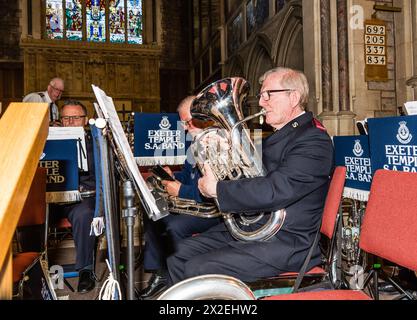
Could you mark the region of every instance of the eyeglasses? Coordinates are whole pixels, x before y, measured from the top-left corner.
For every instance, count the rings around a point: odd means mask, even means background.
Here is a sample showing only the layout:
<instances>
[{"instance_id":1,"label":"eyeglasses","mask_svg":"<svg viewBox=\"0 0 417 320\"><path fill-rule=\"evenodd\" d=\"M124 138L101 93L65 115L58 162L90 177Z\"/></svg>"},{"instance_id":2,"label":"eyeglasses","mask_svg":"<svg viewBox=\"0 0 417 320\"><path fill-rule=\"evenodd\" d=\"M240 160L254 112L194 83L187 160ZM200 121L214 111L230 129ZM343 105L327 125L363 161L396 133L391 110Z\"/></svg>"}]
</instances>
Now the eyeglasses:
<instances>
[{"instance_id":1,"label":"eyeglasses","mask_svg":"<svg viewBox=\"0 0 417 320\"><path fill-rule=\"evenodd\" d=\"M65 91L60 89L59 89L54 86L51 84L49 84L54 90L59 92L61 94Z\"/></svg>"},{"instance_id":2,"label":"eyeglasses","mask_svg":"<svg viewBox=\"0 0 417 320\"><path fill-rule=\"evenodd\" d=\"M81 115L79 116L62 116L61 119L63 121L75 120L76 121L80 120L86 117L86 115Z\"/></svg>"},{"instance_id":3,"label":"eyeglasses","mask_svg":"<svg viewBox=\"0 0 417 320\"><path fill-rule=\"evenodd\" d=\"M261 98L265 101L271 100L270 99L270 94L272 93L283 92L287 92L294 91L294 89L279 89L275 90L267 90L263 91L256 95L256 96L259 100Z\"/></svg>"}]
</instances>

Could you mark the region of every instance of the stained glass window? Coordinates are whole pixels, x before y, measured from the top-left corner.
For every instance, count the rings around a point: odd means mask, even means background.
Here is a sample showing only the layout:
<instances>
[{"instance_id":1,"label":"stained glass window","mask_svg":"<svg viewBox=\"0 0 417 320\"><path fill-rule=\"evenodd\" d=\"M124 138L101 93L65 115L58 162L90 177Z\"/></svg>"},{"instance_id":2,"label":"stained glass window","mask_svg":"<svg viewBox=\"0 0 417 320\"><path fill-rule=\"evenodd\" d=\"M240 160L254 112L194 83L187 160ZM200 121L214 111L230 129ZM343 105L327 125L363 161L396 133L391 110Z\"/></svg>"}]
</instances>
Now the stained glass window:
<instances>
[{"instance_id":1,"label":"stained glass window","mask_svg":"<svg viewBox=\"0 0 417 320\"><path fill-rule=\"evenodd\" d=\"M143 15L142 0L45 0L45 34L48 39L86 40L93 42L101 42L143 44Z\"/></svg>"},{"instance_id":2,"label":"stained glass window","mask_svg":"<svg viewBox=\"0 0 417 320\"><path fill-rule=\"evenodd\" d=\"M110 0L109 5L109 22L110 42L125 42L125 4L123 0Z\"/></svg>"},{"instance_id":3,"label":"stained glass window","mask_svg":"<svg viewBox=\"0 0 417 320\"><path fill-rule=\"evenodd\" d=\"M105 4L105 0L87 0L86 3L87 30L87 40L95 42L104 42L106 39L105 33L106 31L106 27Z\"/></svg>"},{"instance_id":4,"label":"stained glass window","mask_svg":"<svg viewBox=\"0 0 417 320\"><path fill-rule=\"evenodd\" d=\"M66 0L65 7L66 31L66 38L69 40L82 40L82 26L83 22L82 11L82 5L81 0Z\"/></svg>"},{"instance_id":5,"label":"stained glass window","mask_svg":"<svg viewBox=\"0 0 417 320\"><path fill-rule=\"evenodd\" d=\"M142 4L141 0L127 0L128 18L128 43L141 44L142 42Z\"/></svg>"},{"instance_id":6,"label":"stained glass window","mask_svg":"<svg viewBox=\"0 0 417 320\"><path fill-rule=\"evenodd\" d=\"M63 4L61 0L46 0L46 34L49 39L63 39Z\"/></svg>"}]
</instances>

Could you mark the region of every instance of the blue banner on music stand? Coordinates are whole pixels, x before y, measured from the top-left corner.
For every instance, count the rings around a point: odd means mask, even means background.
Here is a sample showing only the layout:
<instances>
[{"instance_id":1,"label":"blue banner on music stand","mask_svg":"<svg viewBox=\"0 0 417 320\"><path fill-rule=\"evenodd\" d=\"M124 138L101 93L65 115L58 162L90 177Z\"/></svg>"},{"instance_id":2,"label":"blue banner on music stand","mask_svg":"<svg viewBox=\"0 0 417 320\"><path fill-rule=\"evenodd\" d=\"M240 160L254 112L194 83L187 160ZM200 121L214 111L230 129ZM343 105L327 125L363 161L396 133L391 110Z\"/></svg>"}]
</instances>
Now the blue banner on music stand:
<instances>
[{"instance_id":1,"label":"blue banner on music stand","mask_svg":"<svg viewBox=\"0 0 417 320\"><path fill-rule=\"evenodd\" d=\"M142 166L159 164L164 165L176 165L183 164L186 158L186 152L191 140L190 135L186 135L177 113L135 113L134 124L134 155L137 163Z\"/></svg>"},{"instance_id":2,"label":"blue banner on music stand","mask_svg":"<svg viewBox=\"0 0 417 320\"><path fill-rule=\"evenodd\" d=\"M79 184L77 140L72 139L68 140L47 140L38 165L47 169L47 183L46 187L47 195L47 202L50 203L71 202L80 201L81 197L78 189Z\"/></svg>"},{"instance_id":3,"label":"blue banner on music stand","mask_svg":"<svg viewBox=\"0 0 417 320\"><path fill-rule=\"evenodd\" d=\"M368 136L364 135L358 136L337 136L333 137L333 141L335 149L335 162L336 166L345 166L347 170L346 175L346 181L344 191L344 196L355 200L366 201L368 200L372 177L371 162L370 156Z\"/></svg>"},{"instance_id":4,"label":"blue banner on music stand","mask_svg":"<svg viewBox=\"0 0 417 320\"><path fill-rule=\"evenodd\" d=\"M399 116L397 117L375 118L368 119L369 141L373 173L378 169L383 169L396 171L417 172L417 116Z\"/></svg>"}]
</instances>

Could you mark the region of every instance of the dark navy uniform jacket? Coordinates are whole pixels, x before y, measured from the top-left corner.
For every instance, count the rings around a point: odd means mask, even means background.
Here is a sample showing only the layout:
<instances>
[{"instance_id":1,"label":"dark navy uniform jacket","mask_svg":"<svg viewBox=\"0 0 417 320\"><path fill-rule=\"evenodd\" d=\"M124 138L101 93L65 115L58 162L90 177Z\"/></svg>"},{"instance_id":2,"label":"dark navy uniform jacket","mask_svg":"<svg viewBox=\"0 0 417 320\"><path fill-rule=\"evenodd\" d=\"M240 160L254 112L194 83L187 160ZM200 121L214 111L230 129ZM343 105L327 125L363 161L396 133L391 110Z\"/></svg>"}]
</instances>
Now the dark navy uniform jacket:
<instances>
[{"instance_id":1,"label":"dark navy uniform jacket","mask_svg":"<svg viewBox=\"0 0 417 320\"><path fill-rule=\"evenodd\" d=\"M263 163L267 174L263 177L218 182L217 187L218 203L222 212L233 212L241 214L251 214L264 211L268 212L284 208L286 209L286 218L281 229L271 240L264 242L242 242L236 241L230 244L283 271L299 271L321 223L321 218L330 179L334 166L334 159L332 142L328 134L321 128L317 126L311 112L306 112L275 132L263 141ZM320 263L320 251L318 245L313 254L310 267ZM212 232L226 230L225 224L221 224L207 231ZM268 213L253 229L260 227L269 217Z\"/></svg>"},{"instance_id":2,"label":"dark navy uniform jacket","mask_svg":"<svg viewBox=\"0 0 417 320\"><path fill-rule=\"evenodd\" d=\"M203 202L201 195L198 188L198 181L201 176L200 172L197 166L193 166L186 160L181 171L174 174L175 178L180 182L181 182L181 186L179 192L179 198L189 199L194 200L198 202Z\"/></svg>"}]
</instances>

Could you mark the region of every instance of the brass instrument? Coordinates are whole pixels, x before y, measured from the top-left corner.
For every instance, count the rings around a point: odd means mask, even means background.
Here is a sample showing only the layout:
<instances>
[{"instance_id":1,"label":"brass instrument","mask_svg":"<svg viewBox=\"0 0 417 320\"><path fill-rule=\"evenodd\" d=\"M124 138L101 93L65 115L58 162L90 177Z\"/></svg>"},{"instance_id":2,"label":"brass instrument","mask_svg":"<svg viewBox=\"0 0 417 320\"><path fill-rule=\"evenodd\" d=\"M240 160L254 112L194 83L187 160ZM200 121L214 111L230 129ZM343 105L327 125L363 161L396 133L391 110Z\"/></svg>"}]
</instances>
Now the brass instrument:
<instances>
[{"instance_id":1,"label":"brass instrument","mask_svg":"<svg viewBox=\"0 0 417 320\"><path fill-rule=\"evenodd\" d=\"M215 274L209 274L207 275L202 275L187 279L180 282L171 287L159 296L157 300L256 300L256 297L248 286L238 279L230 276Z\"/></svg>"},{"instance_id":2,"label":"brass instrument","mask_svg":"<svg viewBox=\"0 0 417 320\"><path fill-rule=\"evenodd\" d=\"M164 187L161 182L160 178L154 175L150 175L146 180L149 188L158 193L164 200L168 205L168 211L172 213L185 214L199 217L208 218L213 218L221 216L221 213L219 212L215 203L209 203L207 202L199 203L193 200L172 196L167 193Z\"/></svg>"},{"instance_id":3,"label":"brass instrument","mask_svg":"<svg viewBox=\"0 0 417 320\"><path fill-rule=\"evenodd\" d=\"M213 83L201 91L193 102L191 110L192 117L202 121L213 121L214 125L207 128L197 135L191 146L193 154L201 171L204 162L208 162L218 181L226 179L235 180L242 178L256 177L265 175L260 152L256 149L251 137L246 123L253 118L265 115L263 111L247 117L243 117L242 107L249 90L249 83L243 78L235 77L222 79ZM286 209L281 209L271 213L269 220L264 226L254 231L244 231L241 226L248 226L259 221L263 217L264 213L248 216L241 214L236 218L234 213L222 213L223 217L228 228L234 238L243 241L266 241L275 235L280 229L285 219Z\"/></svg>"}]
</instances>

